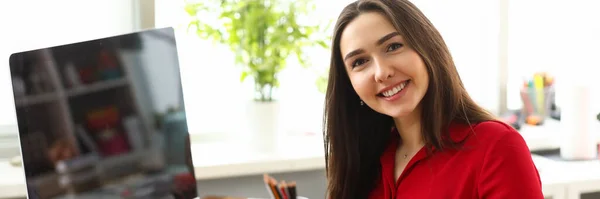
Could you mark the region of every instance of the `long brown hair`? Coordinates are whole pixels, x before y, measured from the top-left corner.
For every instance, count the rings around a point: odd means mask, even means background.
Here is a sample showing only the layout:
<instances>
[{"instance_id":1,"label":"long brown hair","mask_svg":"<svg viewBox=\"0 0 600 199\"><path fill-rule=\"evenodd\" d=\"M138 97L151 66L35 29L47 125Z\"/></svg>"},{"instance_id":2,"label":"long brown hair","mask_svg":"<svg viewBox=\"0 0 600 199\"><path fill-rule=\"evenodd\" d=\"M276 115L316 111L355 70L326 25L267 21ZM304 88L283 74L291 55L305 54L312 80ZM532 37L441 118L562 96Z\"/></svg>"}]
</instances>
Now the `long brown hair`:
<instances>
[{"instance_id":1,"label":"long brown hair","mask_svg":"<svg viewBox=\"0 0 600 199\"><path fill-rule=\"evenodd\" d=\"M362 13L371 12L377 12L387 17L392 23L405 40L406 44L415 50L423 60L426 66L429 78L429 86L425 95L421 102L422 106L421 122L423 139L427 148L434 148L441 150L461 145L449 139L449 133L448 129L451 122L466 124L476 123L495 119L492 115L477 105L466 92L445 42L437 30L418 8L407 0L359 0L345 7L337 20L333 37L329 78L326 95L324 118L324 136L326 167L328 183L327 197L334 199L367 198L380 173L380 166L379 159L391 136L392 118L374 111L366 106L361 106L359 97L353 88L346 72L340 50L340 37L346 26L353 20Z\"/></svg>"}]
</instances>

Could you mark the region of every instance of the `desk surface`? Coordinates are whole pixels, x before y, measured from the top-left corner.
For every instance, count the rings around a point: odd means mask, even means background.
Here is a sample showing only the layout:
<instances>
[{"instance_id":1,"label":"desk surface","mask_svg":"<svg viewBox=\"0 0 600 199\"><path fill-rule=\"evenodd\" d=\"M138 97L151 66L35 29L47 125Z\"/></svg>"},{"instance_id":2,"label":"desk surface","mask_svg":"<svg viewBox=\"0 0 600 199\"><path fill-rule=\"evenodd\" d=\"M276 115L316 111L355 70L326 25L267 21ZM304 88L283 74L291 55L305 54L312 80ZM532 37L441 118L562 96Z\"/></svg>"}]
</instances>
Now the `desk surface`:
<instances>
[{"instance_id":1,"label":"desk surface","mask_svg":"<svg viewBox=\"0 0 600 199\"><path fill-rule=\"evenodd\" d=\"M191 145L196 176L198 180L254 175L260 175L267 173L291 172L321 169L325 169L322 141L317 138L291 138L286 141L282 141L271 151L262 152L255 150L253 146L245 145L241 141L237 142L197 144ZM600 161L562 162L553 160L539 156L533 154L533 159L540 172L545 193L549 193L556 189L575 183L600 183ZM24 175L21 167L14 167L5 162L0 162L0 198L13 197L25 197ZM531 150L544 149L557 149L557 122L544 127L527 127L521 132Z\"/></svg>"},{"instance_id":2,"label":"desk surface","mask_svg":"<svg viewBox=\"0 0 600 199\"><path fill-rule=\"evenodd\" d=\"M321 169L325 168L323 152L323 145L319 143L317 139L313 138L294 138L287 141L281 140L274 150L268 151L257 151L253 146L245 145L241 142L214 143L208 144L192 144L191 148L197 180L201 180L230 177L268 173L275 173L301 171ZM24 173L21 167L17 167L11 166L7 161L0 161L0 198L23 197L26 195ZM299 148L304 150L294 150ZM220 150L216 154L215 150Z\"/></svg>"},{"instance_id":3,"label":"desk surface","mask_svg":"<svg viewBox=\"0 0 600 199\"><path fill-rule=\"evenodd\" d=\"M3 161L5 162L0 161L0 177L0 193L0 198L20 197L24 197L26 194L24 175L24 172L21 167L15 167L9 164L9 162Z\"/></svg>"},{"instance_id":4,"label":"desk surface","mask_svg":"<svg viewBox=\"0 0 600 199\"><path fill-rule=\"evenodd\" d=\"M586 184L590 186L600 187L600 160L571 162L562 162L535 155L532 155L534 161L539 170L543 186L544 193L555 193L568 186L575 184ZM25 197L25 189L24 182L21 170L3 163L0 167L0 175L4 176L0 180L0 198L15 197ZM296 169L300 169L303 167L317 167L316 164L310 164L317 161L315 159L307 158L298 158L293 160L282 160L278 162L274 158L271 162L282 167L276 169L282 172L286 167L289 168L296 166ZM269 169L269 166L261 165L261 163L253 163L252 167L256 170L226 175L229 176L239 175L242 173L254 172L261 173ZM217 170L215 165L210 167L196 167L196 171L210 172L212 170ZM235 167L244 167L238 164L238 165L229 166L222 169L235 169ZM299 166L295 165L289 165L296 162L304 165ZM222 173L209 175L213 178ZM239 199L237 198L227 198L230 199ZM267 160L262 163L267 163ZM208 174L203 176L209 176Z\"/></svg>"},{"instance_id":5,"label":"desk surface","mask_svg":"<svg viewBox=\"0 0 600 199\"><path fill-rule=\"evenodd\" d=\"M283 140L270 151L259 151L255 147L242 143L242 141L235 142L197 145L191 145L196 176L200 180L241 176L254 175L261 175L264 173L270 173L291 172L322 169L325 169L324 152L323 144L321 140L317 138L291 138L293 139ZM215 153L216 148L219 152Z\"/></svg>"}]
</instances>

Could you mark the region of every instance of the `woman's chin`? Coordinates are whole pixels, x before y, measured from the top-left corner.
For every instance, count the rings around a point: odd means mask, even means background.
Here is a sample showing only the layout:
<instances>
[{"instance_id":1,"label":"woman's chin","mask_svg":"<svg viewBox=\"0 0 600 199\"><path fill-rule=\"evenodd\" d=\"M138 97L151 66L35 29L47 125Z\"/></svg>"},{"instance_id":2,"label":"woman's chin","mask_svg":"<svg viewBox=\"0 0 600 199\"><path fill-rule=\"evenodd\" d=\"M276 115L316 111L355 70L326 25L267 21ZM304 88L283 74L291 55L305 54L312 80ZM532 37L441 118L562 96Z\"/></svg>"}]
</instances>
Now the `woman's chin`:
<instances>
[{"instance_id":1,"label":"woman's chin","mask_svg":"<svg viewBox=\"0 0 600 199\"><path fill-rule=\"evenodd\" d=\"M387 115L395 119L395 120L402 119L409 117L412 115L414 115L414 110L416 109L408 109L405 107L400 107L395 109L389 109L384 113L383 114Z\"/></svg>"},{"instance_id":2,"label":"woman's chin","mask_svg":"<svg viewBox=\"0 0 600 199\"><path fill-rule=\"evenodd\" d=\"M404 111L399 111L389 112L389 111L385 113L382 113L389 116L395 119L399 119L404 118L410 115L411 111L407 111L403 110Z\"/></svg>"},{"instance_id":3,"label":"woman's chin","mask_svg":"<svg viewBox=\"0 0 600 199\"><path fill-rule=\"evenodd\" d=\"M397 119L401 119L405 118L410 114L403 113L399 113L397 114L391 114L387 115L389 116L395 119L395 120Z\"/></svg>"}]
</instances>

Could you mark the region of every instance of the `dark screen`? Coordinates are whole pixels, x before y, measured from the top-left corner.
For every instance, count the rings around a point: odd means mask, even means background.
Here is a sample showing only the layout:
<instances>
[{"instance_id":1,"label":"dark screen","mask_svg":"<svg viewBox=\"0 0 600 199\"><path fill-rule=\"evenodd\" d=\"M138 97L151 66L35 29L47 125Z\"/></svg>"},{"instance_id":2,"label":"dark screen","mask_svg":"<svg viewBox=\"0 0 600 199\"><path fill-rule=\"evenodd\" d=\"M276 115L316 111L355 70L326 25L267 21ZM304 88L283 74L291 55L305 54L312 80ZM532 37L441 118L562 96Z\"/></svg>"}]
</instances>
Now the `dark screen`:
<instances>
[{"instance_id":1,"label":"dark screen","mask_svg":"<svg viewBox=\"0 0 600 199\"><path fill-rule=\"evenodd\" d=\"M174 31L170 28L163 28L17 53L10 56L10 66L23 162L30 198L193 198L197 196L196 184L189 146L189 141Z\"/></svg>"}]
</instances>

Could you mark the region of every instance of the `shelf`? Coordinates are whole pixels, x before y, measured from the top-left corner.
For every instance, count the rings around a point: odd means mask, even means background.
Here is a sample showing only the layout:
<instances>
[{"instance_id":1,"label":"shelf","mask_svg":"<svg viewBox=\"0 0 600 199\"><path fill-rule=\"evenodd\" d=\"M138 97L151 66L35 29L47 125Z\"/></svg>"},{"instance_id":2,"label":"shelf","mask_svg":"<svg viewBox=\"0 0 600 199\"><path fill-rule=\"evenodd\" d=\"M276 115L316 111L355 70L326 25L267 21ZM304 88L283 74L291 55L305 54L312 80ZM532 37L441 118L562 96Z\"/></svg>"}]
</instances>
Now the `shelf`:
<instances>
[{"instance_id":1,"label":"shelf","mask_svg":"<svg viewBox=\"0 0 600 199\"><path fill-rule=\"evenodd\" d=\"M83 85L67 90L67 96L70 97L75 97L91 93L107 90L124 86L128 83L126 78L119 78L119 79L100 81L102 82L93 83L89 85Z\"/></svg>"},{"instance_id":2,"label":"shelf","mask_svg":"<svg viewBox=\"0 0 600 199\"><path fill-rule=\"evenodd\" d=\"M15 98L15 103L17 107L21 107L39 104L42 103L50 102L58 99L58 94L56 93L47 93L43 94L40 94L28 96L24 96Z\"/></svg>"}]
</instances>

